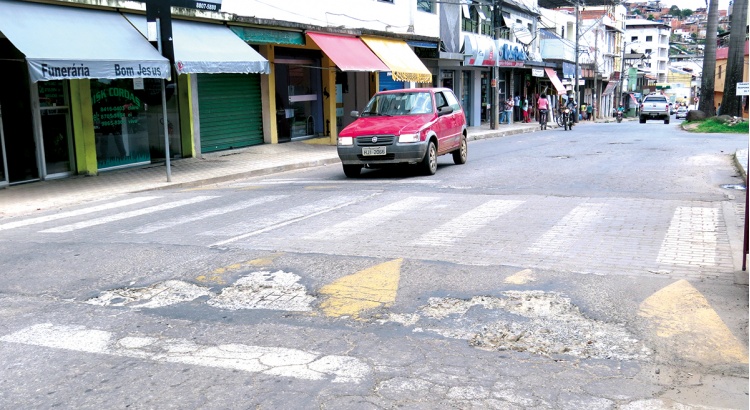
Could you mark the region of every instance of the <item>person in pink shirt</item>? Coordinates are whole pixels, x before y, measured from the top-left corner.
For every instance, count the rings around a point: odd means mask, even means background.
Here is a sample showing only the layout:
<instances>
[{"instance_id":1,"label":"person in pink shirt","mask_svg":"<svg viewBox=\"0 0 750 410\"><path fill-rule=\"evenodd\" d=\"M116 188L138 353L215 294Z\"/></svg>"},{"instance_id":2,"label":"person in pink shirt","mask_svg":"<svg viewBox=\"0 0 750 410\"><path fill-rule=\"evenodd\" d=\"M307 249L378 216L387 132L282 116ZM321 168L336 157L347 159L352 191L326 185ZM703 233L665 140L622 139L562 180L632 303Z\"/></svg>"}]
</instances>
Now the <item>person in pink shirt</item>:
<instances>
[{"instance_id":1,"label":"person in pink shirt","mask_svg":"<svg viewBox=\"0 0 750 410\"><path fill-rule=\"evenodd\" d=\"M545 94L543 92L537 100L537 107L539 110L540 115L539 117L539 121L542 130L545 130L548 117L549 104Z\"/></svg>"}]
</instances>

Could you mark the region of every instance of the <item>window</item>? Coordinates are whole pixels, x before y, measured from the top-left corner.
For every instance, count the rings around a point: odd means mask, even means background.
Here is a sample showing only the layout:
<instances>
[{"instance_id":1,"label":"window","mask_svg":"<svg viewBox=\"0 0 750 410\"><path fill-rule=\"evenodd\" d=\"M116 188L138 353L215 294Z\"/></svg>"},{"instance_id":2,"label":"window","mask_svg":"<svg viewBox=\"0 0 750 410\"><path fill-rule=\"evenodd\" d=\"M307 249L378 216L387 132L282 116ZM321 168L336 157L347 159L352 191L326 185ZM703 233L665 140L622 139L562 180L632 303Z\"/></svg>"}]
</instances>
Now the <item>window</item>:
<instances>
[{"instance_id":1,"label":"window","mask_svg":"<svg viewBox=\"0 0 750 410\"><path fill-rule=\"evenodd\" d=\"M631 38L631 42L639 41L638 40L638 36L632 36Z\"/></svg>"},{"instance_id":2,"label":"window","mask_svg":"<svg viewBox=\"0 0 750 410\"><path fill-rule=\"evenodd\" d=\"M434 5L432 0L418 0L417 3L417 8L418 10L430 13L434 12L434 8L433 10Z\"/></svg>"},{"instance_id":3,"label":"window","mask_svg":"<svg viewBox=\"0 0 750 410\"><path fill-rule=\"evenodd\" d=\"M652 52L652 49L645 49L644 54L646 54L647 58Z\"/></svg>"},{"instance_id":4,"label":"window","mask_svg":"<svg viewBox=\"0 0 750 410\"><path fill-rule=\"evenodd\" d=\"M380 2L392 3L395 1L393 0L377 0Z\"/></svg>"},{"instance_id":5,"label":"window","mask_svg":"<svg viewBox=\"0 0 750 410\"><path fill-rule=\"evenodd\" d=\"M646 42L649 42L653 41L653 36L646 36Z\"/></svg>"},{"instance_id":6,"label":"window","mask_svg":"<svg viewBox=\"0 0 750 410\"><path fill-rule=\"evenodd\" d=\"M720 64L718 67L718 78L721 79L722 77L722 67Z\"/></svg>"}]
</instances>

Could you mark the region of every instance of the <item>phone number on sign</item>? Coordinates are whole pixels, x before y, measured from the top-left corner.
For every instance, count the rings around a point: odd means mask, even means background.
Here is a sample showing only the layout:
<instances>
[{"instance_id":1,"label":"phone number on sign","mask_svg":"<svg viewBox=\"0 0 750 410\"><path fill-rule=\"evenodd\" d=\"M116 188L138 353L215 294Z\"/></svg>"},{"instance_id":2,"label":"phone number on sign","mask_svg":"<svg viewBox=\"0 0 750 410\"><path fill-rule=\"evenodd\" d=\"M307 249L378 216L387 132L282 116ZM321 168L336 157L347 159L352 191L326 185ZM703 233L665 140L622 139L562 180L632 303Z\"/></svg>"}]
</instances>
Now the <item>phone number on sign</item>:
<instances>
[{"instance_id":1,"label":"phone number on sign","mask_svg":"<svg viewBox=\"0 0 750 410\"><path fill-rule=\"evenodd\" d=\"M195 5L196 9L217 11L218 9L218 5L209 3L200 2L196 2Z\"/></svg>"}]
</instances>

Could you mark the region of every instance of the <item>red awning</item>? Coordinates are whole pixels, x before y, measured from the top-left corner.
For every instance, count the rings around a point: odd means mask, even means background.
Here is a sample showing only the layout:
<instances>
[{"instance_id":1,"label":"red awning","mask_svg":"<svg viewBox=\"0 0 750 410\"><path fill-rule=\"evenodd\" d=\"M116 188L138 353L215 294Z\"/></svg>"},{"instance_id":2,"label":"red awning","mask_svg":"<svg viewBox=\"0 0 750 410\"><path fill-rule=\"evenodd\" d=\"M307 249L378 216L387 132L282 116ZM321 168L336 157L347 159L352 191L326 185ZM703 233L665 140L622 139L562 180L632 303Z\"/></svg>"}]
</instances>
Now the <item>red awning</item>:
<instances>
[{"instance_id":1,"label":"red awning","mask_svg":"<svg viewBox=\"0 0 750 410\"><path fill-rule=\"evenodd\" d=\"M610 81L603 92L602 91L602 95L608 95L613 93L616 86L617 86L618 82L619 81Z\"/></svg>"},{"instance_id":2,"label":"red awning","mask_svg":"<svg viewBox=\"0 0 750 410\"><path fill-rule=\"evenodd\" d=\"M559 79L554 69L550 68L544 68L545 72L557 91L559 95L565 95L566 93L565 87L564 87L562 83Z\"/></svg>"},{"instance_id":3,"label":"red awning","mask_svg":"<svg viewBox=\"0 0 750 410\"><path fill-rule=\"evenodd\" d=\"M307 32L306 33L335 64L343 71L391 71L359 38L322 33Z\"/></svg>"}]
</instances>

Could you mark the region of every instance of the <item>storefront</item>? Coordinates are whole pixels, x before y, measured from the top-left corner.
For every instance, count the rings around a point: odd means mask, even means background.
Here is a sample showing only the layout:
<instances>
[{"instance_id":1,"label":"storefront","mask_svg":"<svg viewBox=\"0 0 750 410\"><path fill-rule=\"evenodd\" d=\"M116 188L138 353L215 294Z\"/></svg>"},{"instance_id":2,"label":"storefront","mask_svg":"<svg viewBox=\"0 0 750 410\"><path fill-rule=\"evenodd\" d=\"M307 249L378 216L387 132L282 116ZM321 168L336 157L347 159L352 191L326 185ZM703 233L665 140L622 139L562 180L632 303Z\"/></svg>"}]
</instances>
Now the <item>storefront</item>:
<instances>
[{"instance_id":1,"label":"storefront","mask_svg":"<svg viewBox=\"0 0 750 410\"><path fill-rule=\"evenodd\" d=\"M169 62L118 13L70 7L0 0L0 31L4 37L0 42L0 105L2 109L2 171L0 184L13 184L67 176L77 173L95 174L103 165L146 162L150 159L149 131L141 128L141 115L147 108L149 87L170 76Z\"/></svg>"},{"instance_id":2,"label":"storefront","mask_svg":"<svg viewBox=\"0 0 750 410\"><path fill-rule=\"evenodd\" d=\"M478 126L484 121L489 121L491 113L492 96L491 79L491 70L496 66L498 53L496 41L488 36L471 33L463 33L464 38L463 49L464 58L462 70L458 72L461 76L461 84L458 94L469 126Z\"/></svg>"},{"instance_id":3,"label":"storefront","mask_svg":"<svg viewBox=\"0 0 750 410\"><path fill-rule=\"evenodd\" d=\"M270 73L269 62L224 25L172 19L172 25L175 60L175 69L178 79L176 86L170 83L167 95L168 129L171 155L191 157L210 152L240 148L264 143L263 111L260 75ZM127 14L126 18L145 36L147 30L146 16ZM161 144L154 144L152 149L159 153L163 153L163 122L159 119L148 121L147 126L157 132L155 128L161 128Z\"/></svg>"}]
</instances>

